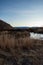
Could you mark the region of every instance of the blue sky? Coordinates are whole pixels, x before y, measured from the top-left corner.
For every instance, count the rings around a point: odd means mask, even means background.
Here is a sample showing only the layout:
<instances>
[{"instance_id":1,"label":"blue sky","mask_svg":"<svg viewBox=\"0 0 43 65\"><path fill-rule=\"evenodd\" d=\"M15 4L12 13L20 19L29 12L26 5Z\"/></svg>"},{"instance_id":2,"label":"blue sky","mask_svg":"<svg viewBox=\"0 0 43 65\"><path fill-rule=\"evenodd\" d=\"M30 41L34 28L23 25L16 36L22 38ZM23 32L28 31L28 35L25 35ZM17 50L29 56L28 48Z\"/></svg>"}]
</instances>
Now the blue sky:
<instances>
[{"instance_id":1,"label":"blue sky","mask_svg":"<svg viewBox=\"0 0 43 65\"><path fill-rule=\"evenodd\" d=\"M0 0L0 19L1 19L7 22L13 26L43 26L43 0Z\"/></svg>"}]
</instances>

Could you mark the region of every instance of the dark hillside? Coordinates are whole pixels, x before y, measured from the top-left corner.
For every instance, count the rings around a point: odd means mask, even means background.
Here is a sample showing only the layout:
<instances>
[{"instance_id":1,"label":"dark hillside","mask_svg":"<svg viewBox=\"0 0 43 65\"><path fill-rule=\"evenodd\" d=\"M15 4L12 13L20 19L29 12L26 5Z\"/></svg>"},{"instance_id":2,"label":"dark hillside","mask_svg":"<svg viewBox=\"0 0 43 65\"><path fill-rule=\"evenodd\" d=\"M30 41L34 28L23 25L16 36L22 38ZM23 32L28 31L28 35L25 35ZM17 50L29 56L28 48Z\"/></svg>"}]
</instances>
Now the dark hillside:
<instances>
[{"instance_id":1,"label":"dark hillside","mask_svg":"<svg viewBox=\"0 0 43 65\"><path fill-rule=\"evenodd\" d=\"M12 29L12 26L11 25L7 23L2 20L0 20L0 30L8 29Z\"/></svg>"}]
</instances>

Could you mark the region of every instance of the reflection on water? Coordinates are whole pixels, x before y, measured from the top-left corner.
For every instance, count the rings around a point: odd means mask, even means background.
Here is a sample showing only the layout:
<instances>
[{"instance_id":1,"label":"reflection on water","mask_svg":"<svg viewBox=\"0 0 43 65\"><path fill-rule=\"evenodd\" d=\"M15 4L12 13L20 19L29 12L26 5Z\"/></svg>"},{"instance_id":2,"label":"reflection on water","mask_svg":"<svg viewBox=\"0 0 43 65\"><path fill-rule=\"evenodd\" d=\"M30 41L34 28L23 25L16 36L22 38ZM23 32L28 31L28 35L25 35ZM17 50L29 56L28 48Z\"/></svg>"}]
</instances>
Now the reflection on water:
<instances>
[{"instance_id":1,"label":"reflection on water","mask_svg":"<svg viewBox=\"0 0 43 65\"><path fill-rule=\"evenodd\" d=\"M43 40L43 34L39 34L35 33L31 32L33 33L30 33L30 38L39 39Z\"/></svg>"}]
</instances>

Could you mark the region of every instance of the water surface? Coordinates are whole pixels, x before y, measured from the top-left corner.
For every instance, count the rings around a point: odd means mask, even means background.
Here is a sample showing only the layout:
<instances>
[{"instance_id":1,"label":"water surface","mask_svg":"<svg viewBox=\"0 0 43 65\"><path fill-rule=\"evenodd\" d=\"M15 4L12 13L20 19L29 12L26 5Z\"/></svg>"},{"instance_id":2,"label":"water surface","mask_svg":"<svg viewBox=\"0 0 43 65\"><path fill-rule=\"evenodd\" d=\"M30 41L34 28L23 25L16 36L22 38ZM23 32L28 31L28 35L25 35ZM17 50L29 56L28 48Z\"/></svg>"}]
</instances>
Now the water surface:
<instances>
[{"instance_id":1,"label":"water surface","mask_svg":"<svg viewBox=\"0 0 43 65\"><path fill-rule=\"evenodd\" d=\"M43 34L33 33L34 32L30 33L30 38L39 39L43 40Z\"/></svg>"}]
</instances>

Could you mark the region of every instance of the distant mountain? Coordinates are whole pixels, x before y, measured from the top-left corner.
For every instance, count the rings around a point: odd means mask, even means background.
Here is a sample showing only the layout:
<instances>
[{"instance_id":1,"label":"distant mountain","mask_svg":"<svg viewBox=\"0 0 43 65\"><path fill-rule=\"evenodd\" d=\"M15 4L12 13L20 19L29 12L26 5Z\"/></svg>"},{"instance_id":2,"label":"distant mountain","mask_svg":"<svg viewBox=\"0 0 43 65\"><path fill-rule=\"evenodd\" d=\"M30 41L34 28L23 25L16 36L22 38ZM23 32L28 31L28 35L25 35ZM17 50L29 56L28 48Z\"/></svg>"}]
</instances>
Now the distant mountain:
<instances>
[{"instance_id":1,"label":"distant mountain","mask_svg":"<svg viewBox=\"0 0 43 65\"><path fill-rule=\"evenodd\" d=\"M29 29L31 27L14 27L14 29Z\"/></svg>"},{"instance_id":2,"label":"distant mountain","mask_svg":"<svg viewBox=\"0 0 43 65\"><path fill-rule=\"evenodd\" d=\"M14 28L9 24L7 23L2 20L0 20L0 30L10 29Z\"/></svg>"}]
</instances>

